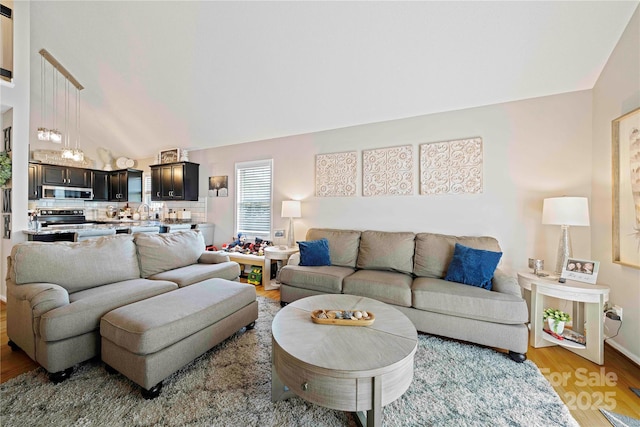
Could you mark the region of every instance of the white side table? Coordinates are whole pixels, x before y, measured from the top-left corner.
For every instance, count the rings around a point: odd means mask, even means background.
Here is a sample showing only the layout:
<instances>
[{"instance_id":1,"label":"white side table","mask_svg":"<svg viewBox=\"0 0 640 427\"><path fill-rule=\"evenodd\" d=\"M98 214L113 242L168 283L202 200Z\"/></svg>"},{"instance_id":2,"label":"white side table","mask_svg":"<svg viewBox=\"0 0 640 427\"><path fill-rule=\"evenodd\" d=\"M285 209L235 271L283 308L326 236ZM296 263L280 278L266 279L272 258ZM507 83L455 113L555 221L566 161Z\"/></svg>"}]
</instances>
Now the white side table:
<instances>
[{"instance_id":1,"label":"white side table","mask_svg":"<svg viewBox=\"0 0 640 427\"><path fill-rule=\"evenodd\" d=\"M531 326L530 341L531 346L536 348L556 345L560 345L577 354L600 365L604 364L604 342L603 321L604 303L609 299L609 286L595 285L569 280L564 283L541 277L531 273L518 273L518 282L522 288L531 291L531 299L530 322ZM586 336L586 346L566 340L559 340L543 331L543 312L546 307L544 301L546 296L574 301L573 328ZM584 308L580 307L580 303L584 303ZM587 325L582 326L585 320Z\"/></svg>"},{"instance_id":2,"label":"white side table","mask_svg":"<svg viewBox=\"0 0 640 427\"><path fill-rule=\"evenodd\" d=\"M270 246L264 249L265 263L264 262L263 276L264 290L270 290L279 289L280 286L276 279L275 283L270 280L271 274L271 262L268 260L275 260L284 263L282 264L287 266L288 260L291 256L299 251L298 246L282 248L278 246Z\"/></svg>"}]
</instances>

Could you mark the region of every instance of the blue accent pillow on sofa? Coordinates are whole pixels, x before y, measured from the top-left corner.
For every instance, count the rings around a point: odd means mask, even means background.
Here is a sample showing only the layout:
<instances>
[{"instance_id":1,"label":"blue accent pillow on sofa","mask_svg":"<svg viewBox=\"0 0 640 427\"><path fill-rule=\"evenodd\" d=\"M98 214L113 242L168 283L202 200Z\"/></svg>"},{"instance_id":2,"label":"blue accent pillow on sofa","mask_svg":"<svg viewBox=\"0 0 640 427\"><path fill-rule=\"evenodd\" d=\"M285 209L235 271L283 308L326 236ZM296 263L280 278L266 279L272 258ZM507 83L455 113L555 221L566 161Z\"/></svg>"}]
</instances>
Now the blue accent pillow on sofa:
<instances>
[{"instance_id":1,"label":"blue accent pillow on sofa","mask_svg":"<svg viewBox=\"0 0 640 427\"><path fill-rule=\"evenodd\" d=\"M304 241L297 242L300 250L300 266L326 266L331 265L328 241L325 237L320 240Z\"/></svg>"},{"instance_id":2,"label":"blue accent pillow on sofa","mask_svg":"<svg viewBox=\"0 0 640 427\"><path fill-rule=\"evenodd\" d=\"M446 275L445 280L457 282L483 288L489 290L492 288L492 277L502 256L502 252L497 252L475 249L456 243L453 258L450 264Z\"/></svg>"}]
</instances>

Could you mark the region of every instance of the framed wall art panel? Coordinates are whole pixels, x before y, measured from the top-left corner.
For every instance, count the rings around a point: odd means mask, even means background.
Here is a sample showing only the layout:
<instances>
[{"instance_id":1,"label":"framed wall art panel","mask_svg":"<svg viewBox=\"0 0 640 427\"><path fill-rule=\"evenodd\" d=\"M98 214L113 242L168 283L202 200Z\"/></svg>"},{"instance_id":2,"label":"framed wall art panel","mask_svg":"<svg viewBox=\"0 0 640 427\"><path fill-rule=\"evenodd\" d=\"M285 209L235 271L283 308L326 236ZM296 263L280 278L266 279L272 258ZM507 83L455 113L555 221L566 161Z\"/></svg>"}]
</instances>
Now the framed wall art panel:
<instances>
[{"instance_id":1,"label":"framed wall art panel","mask_svg":"<svg viewBox=\"0 0 640 427\"><path fill-rule=\"evenodd\" d=\"M613 262L640 269L640 107L612 121L612 150L613 216L612 220L613 252Z\"/></svg>"},{"instance_id":2,"label":"framed wall art panel","mask_svg":"<svg viewBox=\"0 0 640 427\"><path fill-rule=\"evenodd\" d=\"M367 150L363 150L363 196L413 195L413 188L414 172L413 147L409 145L388 148Z\"/></svg>"},{"instance_id":3,"label":"framed wall art panel","mask_svg":"<svg viewBox=\"0 0 640 427\"><path fill-rule=\"evenodd\" d=\"M357 151L339 153L317 154L315 160L315 195L318 197L348 197L356 195L357 163Z\"/></svg>"},{"instance_id":4,"label":"framed wall art panel","mask_svg":"<svg viewBox=\"0 0 640 427\"><path fill-rule=\"evenodd\" d=\"M472 194L483 193L483 147L482 138L473 138L420 144L420 194L425 195L456 194Z\"/></svg>"}]
</instances>

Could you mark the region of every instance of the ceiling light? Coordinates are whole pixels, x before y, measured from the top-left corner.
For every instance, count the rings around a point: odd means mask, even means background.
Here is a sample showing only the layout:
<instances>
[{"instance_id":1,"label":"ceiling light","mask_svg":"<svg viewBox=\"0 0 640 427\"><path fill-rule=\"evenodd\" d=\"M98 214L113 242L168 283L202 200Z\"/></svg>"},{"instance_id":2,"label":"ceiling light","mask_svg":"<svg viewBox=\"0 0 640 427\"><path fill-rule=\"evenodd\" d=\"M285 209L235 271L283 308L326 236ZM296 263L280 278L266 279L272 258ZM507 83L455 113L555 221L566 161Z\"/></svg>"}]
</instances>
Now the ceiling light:
<instances>
[{"instance_id":1,"label":"ceiling light","mask_svg":"<svg viewBox=\"0 0 640 427\"><path fill-rule=\"evenodd\" d=\"M53 88L52 92L53 116L53 125L52 129L48 130L43 126L38 129L38 139L58 143L63 142L63 134L56 128L57 110L57 91L58 87L57 78L58 73L62 75L65 79L65 94L64 101L65 111L64 115L65 119L64 126L64 143L60 154L63 159L79 162L84 161L84 153L80 148L80 137L79 132L80 124L80 91L84 88L47 50L41 49L39 53L41 54L43 63L42 70L42 87L43 95L42 110L44 119L45 90L46 86L45 79L45 67L44 60L48 61L52 66L53 72ZM75 102L75 121L74 148L71 147L71 143L69 89L69 83L73 84L76 89ZM48 139L46 137L48 131Z\"/></svg>"},{"instance_id":2,"label":"ceiling light","mask_svg":"<svg viewBox=\"0 0 640 427\"><path fill-rule=\"evenodd\" d=\"M41 117L42 123L46 125L46 115L45 106L46 90L45 61L43 56L41 56ZM38 139L42 141L50 141L50 133L49 129L43 126L38 128Z\"/></svg>"}]
</instances>

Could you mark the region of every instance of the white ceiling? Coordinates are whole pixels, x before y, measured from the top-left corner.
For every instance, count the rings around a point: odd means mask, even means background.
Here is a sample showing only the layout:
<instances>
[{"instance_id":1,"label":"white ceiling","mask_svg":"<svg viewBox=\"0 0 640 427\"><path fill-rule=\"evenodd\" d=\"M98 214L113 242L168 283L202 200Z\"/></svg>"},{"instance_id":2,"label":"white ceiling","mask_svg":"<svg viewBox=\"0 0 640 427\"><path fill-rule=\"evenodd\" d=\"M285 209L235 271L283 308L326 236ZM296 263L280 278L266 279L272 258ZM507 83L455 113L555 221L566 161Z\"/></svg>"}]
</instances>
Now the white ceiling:
<instances>
[{"instance_id":1,"label":"white ceiling","mask_svg":"<svg viewBox=\"0 0 640 427\"><path fill-rule=\"evenodd\" d=\"M87 88L82 91L81 127L82 147L108 147L114 154L140 159L154 156L159 149L177 147L193 149L240 143L466 108L592 88L633 13L639 1L431 2L199 2L31 1L32 128L40 125L40 48L46 48Z\"/></svg>"}]
</instances>

